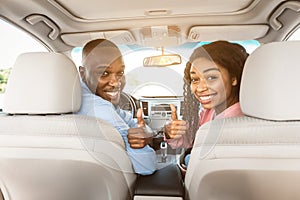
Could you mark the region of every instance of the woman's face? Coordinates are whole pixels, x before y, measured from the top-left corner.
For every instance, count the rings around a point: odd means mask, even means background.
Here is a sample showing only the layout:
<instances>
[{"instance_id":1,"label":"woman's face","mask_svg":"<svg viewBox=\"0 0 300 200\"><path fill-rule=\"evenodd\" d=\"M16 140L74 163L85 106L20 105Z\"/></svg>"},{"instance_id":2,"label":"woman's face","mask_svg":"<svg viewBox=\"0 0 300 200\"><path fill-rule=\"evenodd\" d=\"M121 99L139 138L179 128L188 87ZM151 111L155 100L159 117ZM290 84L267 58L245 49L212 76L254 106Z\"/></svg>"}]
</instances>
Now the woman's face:
<instances>
[{"instance_id":1,"label":"woman's face","mask_svg":"<svg viewBox=\"0 0 300 200\"><path fill-rule=\"evenodd\" d=\"M190 72L191 80L191 91L199 101L204 109L208 109L215 108L217 115L223 111L228 107L232 105L238 101L238 95L233 93L232 90L237 84L237 80L236 77L231 77L227 69L217 64L212 61L205 58L196 58L192 64Z\"/></svg>"}]
</instances>

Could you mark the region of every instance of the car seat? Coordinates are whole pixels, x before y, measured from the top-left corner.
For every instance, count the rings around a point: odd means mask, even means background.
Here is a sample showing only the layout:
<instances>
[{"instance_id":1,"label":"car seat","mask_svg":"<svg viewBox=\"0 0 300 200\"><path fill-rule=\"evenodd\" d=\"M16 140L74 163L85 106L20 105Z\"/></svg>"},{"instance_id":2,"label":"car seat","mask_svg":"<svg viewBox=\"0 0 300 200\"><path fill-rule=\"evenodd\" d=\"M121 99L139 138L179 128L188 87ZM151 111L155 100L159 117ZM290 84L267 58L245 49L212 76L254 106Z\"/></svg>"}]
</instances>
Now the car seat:
<instances>
[{"instance_id":1,"label":"car seat","mask_svg":"<svg viewBox=\"0 0 300 200\"><path fill-rule=\"evenodd\" d=\"M136 176L133 171L130 160L127 155L122 137L113 126L99 119L75 114L80 109L81 101L81 89L79 76L74 64L67 56L58 53L42 52L21 54L17 59L10 74L7 87L3 110L5 114L0 116L0 188L5 200L61 200L130 199L132 195L132 189Z\"/></svg>"},{"instance_id":2,"label":"car seat","mask_svg":"<svg viewBox=\"0 0 300 200\"><path fill-rule=\"evenodd\" d=\"M299 184L300 176L300 95L299 91L300 79L300 41L285 41L263 44L250 55L246 62L242 77L240 92L240 105L245 116L214 120L200 127L196 135L195 141L185 179L187 198L193 200L197 199L248 200L255 200L259 199L268 200L298 199L300 195Z\"/></svg>"}]
</instances>

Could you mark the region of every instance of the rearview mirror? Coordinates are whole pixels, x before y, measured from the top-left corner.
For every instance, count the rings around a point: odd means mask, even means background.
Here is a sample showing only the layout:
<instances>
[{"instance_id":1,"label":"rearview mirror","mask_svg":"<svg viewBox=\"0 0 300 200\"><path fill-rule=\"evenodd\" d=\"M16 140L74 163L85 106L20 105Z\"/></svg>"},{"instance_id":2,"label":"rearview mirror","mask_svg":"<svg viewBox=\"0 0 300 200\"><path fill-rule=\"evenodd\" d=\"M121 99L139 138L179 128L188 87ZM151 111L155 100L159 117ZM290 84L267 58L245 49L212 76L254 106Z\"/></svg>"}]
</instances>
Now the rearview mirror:
<instances>
[{"instance_id":1,"label":"rearview mirror","mask_svg":"<svg viewBox=\"0 0 300 200\"><path fill-rule=\"evenodd\" d=\"M167 55L162 55L146 57L144 58L143 63L144 67L162 67L174 65L179 64L181 64L182 60L181 61L181 56L177 54L171 54Z\"/></svg>"}]
</instances>

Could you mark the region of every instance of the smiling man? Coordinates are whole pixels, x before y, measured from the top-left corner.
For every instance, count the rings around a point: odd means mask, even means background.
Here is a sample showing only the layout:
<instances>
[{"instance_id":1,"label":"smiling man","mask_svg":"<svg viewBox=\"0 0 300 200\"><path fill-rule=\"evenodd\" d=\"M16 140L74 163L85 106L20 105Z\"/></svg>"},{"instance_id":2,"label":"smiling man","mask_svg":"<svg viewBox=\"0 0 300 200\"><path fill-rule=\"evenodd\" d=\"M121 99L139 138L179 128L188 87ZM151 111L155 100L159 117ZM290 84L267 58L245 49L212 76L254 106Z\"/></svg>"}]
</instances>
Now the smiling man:
<instances>
[{"instance_id":1,"label":"smiling man","mask_svg":"<svg viewBox=\"0 0 300 200\"><path fill-rule=\"evenodd\" d=\"M78 114L86 115L99 118L112 124L120 133L125 143L127 153L130 158L136 173L145 175L154 173L156 166L156 158L154 150L148 145L142 148L131 148L127 138L128 132L131 128L135 132L145 130L142 128L135 128L138 126L137 122L133 118L131 114L119 108L120 95L125 85L125 80L124 73L125 67L121 53L117 46L109 40L102 39L98 39L89 42L84 46L82 56L82 65L79 69L82 80L82 105Z\"/></svg>"}]
</instances>

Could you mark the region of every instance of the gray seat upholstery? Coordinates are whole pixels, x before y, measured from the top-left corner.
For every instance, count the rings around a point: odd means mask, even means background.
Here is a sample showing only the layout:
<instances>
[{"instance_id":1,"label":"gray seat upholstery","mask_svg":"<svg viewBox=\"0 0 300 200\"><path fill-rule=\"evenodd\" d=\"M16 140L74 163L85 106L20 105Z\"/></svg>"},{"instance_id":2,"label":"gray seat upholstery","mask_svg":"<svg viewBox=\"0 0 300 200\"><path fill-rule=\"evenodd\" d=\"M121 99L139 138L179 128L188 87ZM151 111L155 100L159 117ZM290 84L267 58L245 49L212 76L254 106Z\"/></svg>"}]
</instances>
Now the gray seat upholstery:
<instances>
[{"instance_id":1,"label":"gray seat upholstery","mask_svg":"<svg viewBox=\"0 0 300 200\"><path fill-rule=\"evenodd\" d=\"M300 83L300 41L278 42L262 45L248 57L243 74L240 95L240 105L246 116L215 120L199 128L191 155L191 159L187 171L185 181L188 198L192 200L196 199L249 200L256 200L260 199L267 200L298 199L300 195L299 185L300 175L300 97L299 89Z\"/></svg>"},{"instance_id":2,"label":"gray seat upholstery","mask_svg":"<svg viewBox=\"0 0 300 200\"><path fill-rule=\"evenodd\" d=\"M83 200L106 199L130 199L133 185L136 176L133 172L131 163L126 153L123 139L113 126L97 118L73 114L79 110L81 102L81 88L78 73L72 61L62 54L52 53L26 53L18 57L10 75L3 109L6 114L0 115L0 187L5 200Z\"/></svg>"}]
</instances>

